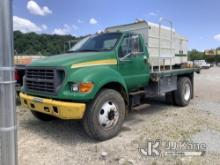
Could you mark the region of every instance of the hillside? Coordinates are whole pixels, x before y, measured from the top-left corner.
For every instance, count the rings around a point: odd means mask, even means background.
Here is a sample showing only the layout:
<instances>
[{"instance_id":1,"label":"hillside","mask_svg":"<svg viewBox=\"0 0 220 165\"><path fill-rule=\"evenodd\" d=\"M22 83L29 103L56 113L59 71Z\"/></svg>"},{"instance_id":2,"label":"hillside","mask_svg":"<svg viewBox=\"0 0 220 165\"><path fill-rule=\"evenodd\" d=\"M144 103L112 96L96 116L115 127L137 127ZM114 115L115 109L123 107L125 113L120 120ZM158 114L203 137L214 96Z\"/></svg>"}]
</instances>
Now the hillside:
<instances>
[{"instance_id":1,"label":"hillside","mask_svg":"<svg viewBox=\"0 0 220 165\"><path fill-rule=\"evenodd\" d=\"M23 33L19 31L15 31L14 34L14 44L15 54L35 55L42 54L42 55L46 55L59 54L64 52L64 42L67 49L68 46L67 41L74 40L78 39L77 38L73 36L69 35L62 36L58 35L41 34L31 33Z\"/></svg>"}]
</instances>

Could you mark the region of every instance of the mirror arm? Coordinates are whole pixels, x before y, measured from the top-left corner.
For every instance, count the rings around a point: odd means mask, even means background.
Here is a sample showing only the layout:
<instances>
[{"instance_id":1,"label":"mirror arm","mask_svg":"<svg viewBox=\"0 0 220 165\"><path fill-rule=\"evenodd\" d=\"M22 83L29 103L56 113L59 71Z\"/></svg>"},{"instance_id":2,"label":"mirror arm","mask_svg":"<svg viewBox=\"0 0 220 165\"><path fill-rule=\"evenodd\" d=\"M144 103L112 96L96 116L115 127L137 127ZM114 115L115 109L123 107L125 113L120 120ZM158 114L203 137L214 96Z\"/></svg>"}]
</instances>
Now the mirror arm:
<instances>
[{"instance_id":1,"label":"mirror arm","mask_svg":"<svg viewBox=\"0 0 220 165\"><path fill-rule=\"evenodd\" d=\"M131 61L131 59L118 59L121 61Z\"/></svg>"},{"instance_id":2,"label":"mirror arm","mask_svg":"<svg viewBox=\"0 0 220 165\"><path fill-rule=\"evenodd\" d=\"M126 59L128 57L132 55L134 53L128 53L128 54L121 58L120 60L122 60L122 61Z\"/></svg>"}]
</instances>

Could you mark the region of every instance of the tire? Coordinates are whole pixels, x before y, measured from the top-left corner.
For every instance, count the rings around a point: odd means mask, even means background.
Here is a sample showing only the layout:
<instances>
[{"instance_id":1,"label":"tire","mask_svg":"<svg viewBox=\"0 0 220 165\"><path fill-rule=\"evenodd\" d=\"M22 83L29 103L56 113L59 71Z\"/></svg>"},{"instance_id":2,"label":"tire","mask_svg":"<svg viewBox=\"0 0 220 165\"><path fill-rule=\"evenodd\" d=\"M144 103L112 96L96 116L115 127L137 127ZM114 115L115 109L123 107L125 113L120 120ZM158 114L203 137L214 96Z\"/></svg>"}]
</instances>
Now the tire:
<instances>
[{"instance_id":1,"label":"tire","mask_svg":"<svg viewBox=\"0 0 220 165\"><path fill-rule=\"evenodd\" d=\"M47 122L45 121L51 121L56 119L58 118L48 115L35 111L31 110L31 112L35 118L36 118L39 120Z\"/></svg>"},{"instance_id":2,"label":"tire","mask_svg":"<svg viewBox=\"0 0 220 165\"><path fill-rule=\"evenodd\" d=\"M123 98L120 93L114 90L110 89L103 89L97 96L94 101L92 101L89 105L88 103L87 109L82 122L83 122L83 126L86 133L92 138L101 141L105 140L110 139L115 136L119 133L125 118L125 103Z\"/></svg>"},{"instance_id":3,"label":"tire","mask_svg":"<svg viewBox=\"0 0 220 165\"><path fill-rule=\"evenodd\" d=\"M183 107L188 105L192 97L192 85L190 79L186 77L182 77L178 79L177 85L177 89L178 90L174 91L174 95L175 103L177 106L181 106Z\"/></svg>"}]
</instances>

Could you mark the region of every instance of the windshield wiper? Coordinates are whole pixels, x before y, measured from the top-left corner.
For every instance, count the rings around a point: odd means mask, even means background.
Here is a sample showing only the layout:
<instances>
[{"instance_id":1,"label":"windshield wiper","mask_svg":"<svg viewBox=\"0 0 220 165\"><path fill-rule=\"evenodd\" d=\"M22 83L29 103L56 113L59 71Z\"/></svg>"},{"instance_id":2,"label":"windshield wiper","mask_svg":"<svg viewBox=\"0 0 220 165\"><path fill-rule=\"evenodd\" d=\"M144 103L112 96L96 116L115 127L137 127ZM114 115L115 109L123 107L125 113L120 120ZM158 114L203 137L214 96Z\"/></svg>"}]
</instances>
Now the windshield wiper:
<instances>
[{"instance_id":1,"label":"windshield wiper","mask_svg":"<svg viewBox=\"0 0 220 165\"><path fill-rule=\"evenodd\" d=\"M74 53L78 51L68 50L70 51L66 51L66 53Z\"/></svg>"},{"instance_id":2,"label":"windshield wiper","mask_svg":"<svg viewBox=\"0 0 220 165\"><path fill-rule=\"evenodd\" d=\"M112 49L106 48L102 48L104 49L100 49L99 51L110 51Z\"/></svg>"},{"instance_id":3,"label":"windshield wiper","mask_svg":"<svg viewBox=\"0 0 220 165\"><path fill-rule=\"evenodd\" d=\"M66 53L70 53L81 52L99 52L104 51L108 51L111 49L99 49L101 50L93 49L84 49L80 50L76 50L76 51L71 50Z\"/></svg>"},{"instance_id":4,"label":"windshield wiper","mask_svg":"<svg viewBox=\"0 0 220 165\"><path fill-rule=\"evenodd\" d=\"M81 50L78 50L78 52L98 52L98 50L92 49L85 49Z\"/></svg>"}]
</instances>

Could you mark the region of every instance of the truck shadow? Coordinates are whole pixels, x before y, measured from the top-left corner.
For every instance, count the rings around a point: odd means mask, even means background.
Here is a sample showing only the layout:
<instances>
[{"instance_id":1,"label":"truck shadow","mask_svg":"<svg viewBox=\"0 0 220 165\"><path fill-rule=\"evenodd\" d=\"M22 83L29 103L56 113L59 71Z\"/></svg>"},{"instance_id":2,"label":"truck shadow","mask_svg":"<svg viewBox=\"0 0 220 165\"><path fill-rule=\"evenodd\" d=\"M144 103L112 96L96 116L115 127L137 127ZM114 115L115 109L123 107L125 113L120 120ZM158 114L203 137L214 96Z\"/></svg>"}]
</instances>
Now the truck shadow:
<instances>
[{"instance_id":1,"label":"truck shadow","mask_svg":"<svg viewBox=\"0 0 220 165\"><path fill-rule=\"evenodd\" d=\"M155 114L159 113L163 111L166 111L167 109L172 107L172 105L168 105L165 101L164 97L159 97L155 98L151 98L143 100L143 104L146 104L147 106L147 107L139 111L130 111L126 118L125 123L128 122L126 123L132 124L136 123L143 122L145 118L149 117Z\"/></svg>"},{"instance_id":2,"label":"truck shadow","mask_svg":"<svg viewBox=\"0 0 220 165\"><path fill-rule=\"evenodd\" d=\"M34 118L30 113L31 112L26 112L25 116L26 115L28 115L28 120L21 120L20 122L20 126L24 129L33 134L37 135L37 137L42 137L42 139L49 139L53 141L58 144L67 145L76 145L82 143L87 144L95 144L99 143L99 142L88 137L85 133L82 126L80 121L68 121L56 120L48 122L46 122L40 121ZM123 133L127 131L132 131L132 126L131 124L139 123L140 122L144 122L144 118L146 118L162 111L167 110L168 105L160 98L158 99L159 98L155 99L146 100L146 104L149 104L149 107L143 110L139 111L134 111L130 112L126 118L125 123L125 125L129 125L129 127L123 125L122 132Z\"/></svg>"},{"instance_id":3,"label":"truck shadow","mask_svg":"<svg viewBox=\"0 0 220 165\"><path fill-rule=\"evenodd\" d=\"M32 134L36 134L38 138L39 137L40 137L44 139L50 139L54 142L58 144L67 145L76 145L79 143L96 143L98 142L88 137L85 133L81 125L81 122L76 120L72 121L63 121L58 119L53 121L47 122L39 121L29 114L30 116L29 120L24 121L20 122L20 125L22 125L22 128L25 129Z\"/></svg>"}]
</instances>

